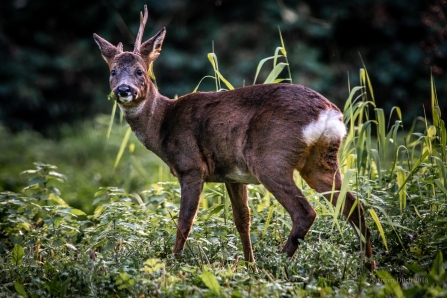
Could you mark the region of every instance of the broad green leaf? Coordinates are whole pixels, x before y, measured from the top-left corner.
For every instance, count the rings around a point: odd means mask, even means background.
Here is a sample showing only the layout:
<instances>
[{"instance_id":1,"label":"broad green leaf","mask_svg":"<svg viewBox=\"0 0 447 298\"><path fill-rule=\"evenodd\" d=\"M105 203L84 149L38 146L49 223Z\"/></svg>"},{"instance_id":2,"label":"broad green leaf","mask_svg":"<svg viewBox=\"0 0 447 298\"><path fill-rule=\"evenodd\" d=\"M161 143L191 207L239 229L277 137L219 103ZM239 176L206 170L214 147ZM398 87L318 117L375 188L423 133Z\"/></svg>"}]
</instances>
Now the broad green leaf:
<instances>
[{"instance_id":1,"label":"broad green leaf","mask_svg":"<svg viewBox=\"0 0 447 298\"><path fill-rule=\"evenodd\" d=\"M64 175L60 173L53 171L51 171L47 174L52 178L54 178L61 182L63 182L67 180L67 177Z\"/></svg>"},{"instance_id":2,"label":"broad green leaf","mask_svg":"<svg viewBox=\"0 0 447 298\"><path fill-rule=\"evenodd\" d=\"M150 274L152 274L161 269L164 268L165 264L158 259L157 258L153 258L145 261L144 264L145 265L143 269L142 269L145 273Z\"/></svg>"},{"instance_id":3,"label":"broad green leaf","mask_svg":"<svg viewBox=\"0 0 447 298\"><path fill-rule=\"evenodd\" d=\"M71 212L73 215L82 216L87 214L81 210L75 208L71 208Z\"/></svg>"},{"instance_id":4,"label":"broad green leaf","mask_svg":"<svg viewBox=\"0 0 447 298\"><path fill-rule=\"evenodd\" d=\"M56 194L51 193L48 198L49 200L53 201L62 206L69 206L63 199L58 196L54 195Z\"/></svg>"},{"instance_id":5,"label":"broad green leaf","mask_svg":"<svg viewBox=\"0 0 447 298\"><path fill-rule=\"evenodd\" d=\"M39 184L48 182L46 178L44 177L38 176L40 177L34 177L30 179L28 184L31 185Z\"/></svg>"},{"instance_id":6,"label":"broad green leaf","mask_svg":"<svg viewBox=\"0 0 447 298\"><path fill-rule=\"evenodd\" d=\"M405 266L409 269L413 271L415 273L423 273L426 271L420 267L417 263L413 263L411 264L406 264Z\"/></svg>"},{"instance_id":7,"label":"broad green leaf","mask_svg":"<svg viewBox=\"0 0 447 298\"><path fill-rule=\"evenodd\" d=\"M21 229L23 229L27 231L30 231L30 224L27 222L21 222L17 224L16 228Z\"/></svg>"},{"instance_id":8,"label":"broad green leaf","mask_svg":"<svg viewBox=\"0 0 447 298\"><path fill-rule=\"evenodd\" d=\"M17 293L23 297L27 298L28 296L23 286L20 282L16 281L14 284L14 287Z\"/></svg>"},{"instance_id":9,"label":"broad green leaf","mask_svg":"<svg viewBox=\"0 0 447 298\"><path fill-rule=\"evenodd\" d=\"M384 283L385 287L388 291L393 293L397 298L403 298L404 296L402 289L396 279L394 279L391 275L391 274L384 270L377 270L376 273L379 277Z\"/></svg>"},{"instance_id":10,"label":"broad green leaf","mask_svg":"<svg viewBox=\"0 0 447 298\"><path fill-rule=\"evenodd\" d=\"M21 175L24 174L34 174L38 172L38 170L26 170L20 173Z\"/></svg>"},{"instance_id":11,"label":"broad green leaf","mask_svg":"<svg viewBox=\"0 0 447 298\"><path fill-rule=\"evenodd\" d=\"M69 243L65 243L65 246L69 248L74 251L77 251L77 248L73 245Z\"/></svg>"},{"instance_id":12,"label":"broad green leaf","mask_svg":"<svg viewBox=\"0 0 447 298\"><path fill-rule=\"evenodd\" d=\"M103 212L104 211L106 210L106 207L102 206L98 206L94 211L94 215L97 216L101 215Z\"/></svg>"},{"instance_id":13,"label":"broad green leaf","mask_svg":"<svg viewBox=\"0 0 447 298\"><path fill-rule=\"evenodd\" d=\"M206 271L202 273L201 278L205 285L214 293L219 295L220 293L220 286L217 280L217 278L210 272Z\"/></svg>"},{"instance_id":14,"label":"broad green leaf","mask_svg":"<svg viewBox=\"0 0 447 298\"><path fill-rule=\"evenodd\" d=\"M434 262L430 271L430 275L434 277L438 277L443 275L444 271L445 271L443 267L443 256L441 251L438 251L438 252L435 258Z\"/></svg>"},{"instance_id":15,"label":"broad green leaf","mask_svg":"<svg viewBox=\"0 0 447 298\"><path fill-rule=\"evenodd\" d=\"M208 213L208 218L209 218L215 214L221 213L220 212L224 209L225 205L224 204L221 204L217 205L209 209L208 208L209 215Z\"/></svg>"},{"instance_id":16,"label":"broad green leaf","mask_svg":"<svg viewBox=\"0 0 447 298\"><path fill-rule=\"evenodd\" d=\"M11 255L12 255L11 262L13 264L17 266L21 264L23 260L24 255L25 255L23 247L18 244L16 244L13 249Z\"/></svg>"}]
</instances>

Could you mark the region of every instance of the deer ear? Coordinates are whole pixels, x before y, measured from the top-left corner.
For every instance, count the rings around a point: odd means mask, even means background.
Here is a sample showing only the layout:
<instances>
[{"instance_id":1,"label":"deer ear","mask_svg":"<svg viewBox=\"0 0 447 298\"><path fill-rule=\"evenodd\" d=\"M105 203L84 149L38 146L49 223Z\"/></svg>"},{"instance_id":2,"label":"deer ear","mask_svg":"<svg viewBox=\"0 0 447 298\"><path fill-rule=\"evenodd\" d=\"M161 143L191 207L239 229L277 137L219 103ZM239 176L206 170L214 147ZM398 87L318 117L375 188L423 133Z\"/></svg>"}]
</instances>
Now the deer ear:
<instances>
[{"instance_id":1,"label":"deer ear","mask_svg":"<svg viewBox=\"0 0 447 298\"><path fill-rule=\"evenodd\" d=\"M98 45L100 49L102 56L107 63L109 64L114 57L118 54L122 52L122 45L121 43L116 47L98 35L94 33L93 37L95 41Z\"/></svg>"},{"instance_id":2,"label":"deer ear","mask_svg":"<svg viewBox=\"0 0 447 298\"><path fill-rule=\"evenodd\" d=\"M163 28L154 36L142 44L140 48L140 54L147 62L149 64L153 61L159 56L165 36L166 32L166 28Z\"/></svg>"}]
</instances>

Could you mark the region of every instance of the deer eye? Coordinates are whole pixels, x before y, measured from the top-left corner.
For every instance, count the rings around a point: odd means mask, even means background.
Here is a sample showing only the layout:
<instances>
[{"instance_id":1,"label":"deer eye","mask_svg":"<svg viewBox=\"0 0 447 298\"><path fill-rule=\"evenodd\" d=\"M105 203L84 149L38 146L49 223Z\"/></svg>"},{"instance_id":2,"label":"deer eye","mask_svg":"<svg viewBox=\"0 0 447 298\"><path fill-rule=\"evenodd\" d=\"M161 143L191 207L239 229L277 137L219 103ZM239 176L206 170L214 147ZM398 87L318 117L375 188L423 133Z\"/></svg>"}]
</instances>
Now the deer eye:
<instances>
[{"instance_id":1,"label":"deer eye","mask_svg":"<svg viewBox=\"0 0 447 298\"><path fill-rule=\"evenodd\" d=\"M142 76L143 75L143 71L140 69L138 69L136 73L138 74L136 75Z\"/></svg>"},{"instance_id":2,"label":"deer eye","mask_svg":"<svg viewBox=\"0 0 447 298\"><path fill-rule=\"evenodd\" d=\"M111 71L111 76L115 76L116 75L116 71L114 70Z\"/></svg>"}]
</instances>

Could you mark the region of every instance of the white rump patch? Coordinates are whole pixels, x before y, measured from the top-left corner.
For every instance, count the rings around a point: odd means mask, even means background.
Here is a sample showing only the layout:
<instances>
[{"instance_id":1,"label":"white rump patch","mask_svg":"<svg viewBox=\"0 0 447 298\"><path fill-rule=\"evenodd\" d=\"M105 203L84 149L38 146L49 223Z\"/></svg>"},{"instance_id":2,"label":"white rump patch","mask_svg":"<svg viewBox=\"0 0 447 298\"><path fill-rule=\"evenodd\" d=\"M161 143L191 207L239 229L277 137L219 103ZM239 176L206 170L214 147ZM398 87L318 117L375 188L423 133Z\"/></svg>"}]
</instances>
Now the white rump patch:
<instances>
[{"instance_id":1,"label":"white rump patch","mask_svg":"<svg viewBox=\"0 0 447 298\"><path fill-rule=\"evenodd\" d=\"M346 128L342 120L340 112L330 109L321 112L317 120L311 123L304 127L303 131L303 135L304 141L308 144L315 143L318 139L323 138L329 140L339 140L343 138L346 134Z\"/></svg>"}]
</instances>

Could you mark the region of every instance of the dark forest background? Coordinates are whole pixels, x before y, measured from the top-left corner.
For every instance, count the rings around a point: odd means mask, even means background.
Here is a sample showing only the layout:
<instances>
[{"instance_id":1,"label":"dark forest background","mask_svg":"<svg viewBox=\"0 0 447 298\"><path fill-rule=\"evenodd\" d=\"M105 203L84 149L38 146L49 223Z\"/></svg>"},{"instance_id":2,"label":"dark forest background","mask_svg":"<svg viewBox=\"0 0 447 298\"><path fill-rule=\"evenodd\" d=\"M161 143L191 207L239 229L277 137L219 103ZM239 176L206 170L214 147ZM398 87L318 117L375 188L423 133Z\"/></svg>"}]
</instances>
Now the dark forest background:
<instances>
[{"instance_id":1,"label":"dark forest background","mask_svg":"<svg viewBox=\"0 0 447 298\"><path fill-rule=\"evenodd\" d=\"M446 69L447 5L445 0L382 1L350 0L341 1L321 0L306 1L286 0L209 0L205 1L181 0L133 0L95 1L69 0L59 1L1 0L0 5L0 122L12 131L35 130L49 137L57 137L60 125L73 125L99 113L110 113L113 104L107 100L108 88L108 70L92 37L94 32L114 43L123 42L125 50L131 50L138 30L139 14L144 4L148 4L149 18L143 40L148 39L164 26L168 29L162 53L154 66L160 93L171 97L191 92L205 75L213 75L213 70L206 56L213 48L219 60L220 71L236 87L252 84L258 63L261 59L273 55L276 47L280 45L278 26L282 32L292 72L293 82L311 87L341 106L348 95L348 76L352 87L358 83L358 76L363 60L370 75L378 105L389 111L394 106L401 106L405 121L410 121L430 107L430 75L434 76L441 108L446 109L447 82ZM213 90L215 85L209 78L200 87L200 91ZM269 71L266 67L257 82L261 83Z\"/></svg>"}]
</instances>

